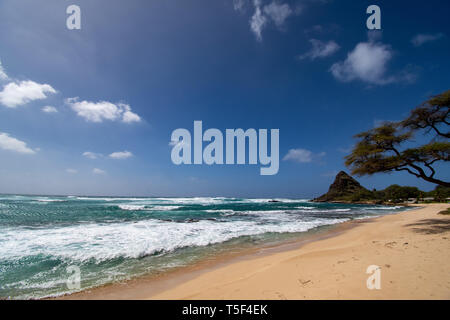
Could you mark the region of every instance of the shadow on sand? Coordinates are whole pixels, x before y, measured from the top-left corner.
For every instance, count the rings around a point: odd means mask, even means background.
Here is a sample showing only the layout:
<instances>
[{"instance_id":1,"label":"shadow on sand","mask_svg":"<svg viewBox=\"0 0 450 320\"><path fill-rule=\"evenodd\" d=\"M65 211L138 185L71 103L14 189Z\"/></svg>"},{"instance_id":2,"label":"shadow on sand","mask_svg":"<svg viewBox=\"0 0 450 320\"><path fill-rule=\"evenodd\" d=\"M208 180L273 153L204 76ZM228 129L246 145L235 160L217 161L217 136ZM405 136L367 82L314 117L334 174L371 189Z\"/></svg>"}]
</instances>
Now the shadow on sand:
<instances>
[{"instance_id":1,"label":"shadow on sand","mask_svg":"<svg viewBox=\"0 0 450 320\"><path fill-rule=\"evenodd\" d=\"M450 219L425 219L419 221L415 223L406 225L408 227L413 227L413 231L424 234L437 234L446 232L450 231Z\"/></svg>"}]
</instances>

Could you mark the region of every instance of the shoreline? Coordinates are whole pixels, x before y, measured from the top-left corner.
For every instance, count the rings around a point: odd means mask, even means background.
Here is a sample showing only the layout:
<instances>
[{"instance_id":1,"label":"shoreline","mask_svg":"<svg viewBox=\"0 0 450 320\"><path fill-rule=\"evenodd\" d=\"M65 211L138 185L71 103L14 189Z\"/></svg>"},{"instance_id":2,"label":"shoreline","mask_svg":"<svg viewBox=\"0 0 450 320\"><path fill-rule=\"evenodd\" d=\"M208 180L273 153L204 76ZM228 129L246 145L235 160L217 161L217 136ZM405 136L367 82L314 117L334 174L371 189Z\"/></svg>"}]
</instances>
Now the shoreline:
<instances>
[{"instance_id":1,"label":"shoreline","mask_svg":"<svg viewBox=\"0 0 450 320\"><path fill-rule=\"evenodd\" d=\"M290 239L282 240L276 243L264 243L245 248L239 247L229 251L222 252L211 258L203 259L186 266L176 267L158 274L141 275L131 279L112 283L108 283L100 286L84 289L78 292L70 293L52 297L43 297L44 300L101 299L146 299L148 294L157 294L165 290L169 287L173 287L186 281L194 278L200 275L237 262L249 260L278 253L297 249L311 242L318 241L336 236L364 221L370 219L376 219L377 217L367 218L347 221L335 224L321 226L301 233L297 236ZM146 294L141 294L135 291L145 290Z\"/></svg>"},{"instance_id":2,"label":"shoreline","mask_svg":"<svg viewBox=\"0 0 450 320\"><path fill-rule=\"evenodd\" d=\"M436 214L449 207L449 204L420 204L417 209L371 218L344 222L301 238L274 246L250 249L235 253L222 255L210 261L203 261L192 266L182 267L158 276L144 276L123 282L111 284L55 298L59 299L428 299L450 299L450 272L446 270L450 257L448 252L450 217ZM366 286L366 267L374 264L380 266L382 271L382 290L368 290ZM431 233L421 232L420 225L428 220L436 222L439 232ZM423 250L422 246L427 246L428 250Z\"/></svg>"}]
</instances>

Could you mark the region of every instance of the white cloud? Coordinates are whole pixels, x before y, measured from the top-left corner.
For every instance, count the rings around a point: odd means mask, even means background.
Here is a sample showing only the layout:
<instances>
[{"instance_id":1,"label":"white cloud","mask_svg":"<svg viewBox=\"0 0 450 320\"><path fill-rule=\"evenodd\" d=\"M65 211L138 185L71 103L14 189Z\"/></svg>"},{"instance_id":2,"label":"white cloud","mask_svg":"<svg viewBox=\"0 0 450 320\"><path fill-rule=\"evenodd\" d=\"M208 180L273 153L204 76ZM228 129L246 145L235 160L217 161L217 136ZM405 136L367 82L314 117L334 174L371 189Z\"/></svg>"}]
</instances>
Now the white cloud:
<instances>
[{"instance_id":1,"label":"white cloud","mask_svg":"<svg viewBox=\"0 0 450 320\"><path fill-rule=\"evenodd\" d=\"M6 150L12 151L24 154L35 154L35 151L28 147L26 143L22 141L12 137L9 134L0 132L0 148Z\"/></svg>"},{"instance_id":2,"label":"white cloud","mask_svg":"<svg viewBox=\"0 0 450 320\"><path fill-rule=\"evenodd\" d=\"M74 174L78 173L78 171L74 169L69 168L65 170L67 171L66 172L70 174Z\"/></svg>"},{"instance_id":3,"label":"white cloud","mask_svg":"<svg viewBox=\"0 0 450 320\"><path fill-rule=\"evenodd\" d=\"M77 114L79 116L85 119L86 121L99 123L105 120L114 121L121 121L125 123L140 122L141 120L140 116L132 112L130 106L126 104L120 103L116 104L106 101L95 102L85 101L78 101L78 98L70 98L66 100L66 104L70 106Z\"/></svg>"},{"instance_id":4,"label":"white cloud","mask_svg":"<svg viewBox=\"0 0 450 320\"><path fill-rule=\"evenodd\" d=\"M255 8L255 12L250 19L250 27L253 33L255 34L258 41L262 41L262 31L268 24L271 20L278 28L282 28L284 26L286 19L294 13L290 6L287 4L282 4L274 1L269 4L262 7L262 0L253 0L253 4ZM300 13L300 10L296 10L296 14Z\"/></svg>"},{"instance_id":5,"label":"white cloud","mask_svg":"<svg viewBox=\"0 0 450 320\"><path fill-rule=\"evenodd\" d=\"M58 111L55 107L51 106L46 106L42 108L42 111L46 113L57 113Z\"/></svg>"},{"instance_id":6,"label":"white cloud","mask_svg":"<svg viewBox=\"0 0 450 320\"><path fill-rule=\"evenodd\" d=\"M117 159L126 159L131 157L134 155L130 152L128 151L125 151L121 152L114 152L109 155L110 158Z\"/></svg>"},{"instance_id":7,"label":"white cloud","mask_svg":"<svg viewBox=\"0 0 450 320\"><path fill-rule=\"evenodd\" d=\"M268 5L264 6L264 13L272 19L277 27L281 27L283 26L286 19L293 13L289 5L287 4L280 4L276 2L273 2Z\"/></svg>"},{"instance_id":8,"label":"white cloud","mask_svg":"<svg viewBox=\"0 0 450 320\"><path fill-rule=\"evenodd\" d=\"M85 158L86 157L90 159L96 159L103 156L101 155L103 154L98 153L94 153L94 152L87 151L82 154Z\"/></svg>"},{"instance_id":9,"label":"white cloud","mask_svg":"<svg viewBox=\"0 0 450 320\"><path fill-rule=\"evenodd\" d=\"M246 0L233 0L233 6L234 10L239 11L244 11L246 4Z\"/></svg>"},{"instance_id":10,"label":"white cloud","mask_svg":"<svg viewBox=\"0 0 450 320\"><path fill-rule=\"evenodd\" d=\"M106 174L106 171L103 170L98 168L94 168L92 172L95 174L101 175Z\"/></svg>"},{"instance_id":11,"label":"white cloud","mask_svg":"<svg viewBox=\"0 0 450 320\"><path fill-rule=\"evenodd\" d=\"M251 29L254 33L255 34L258 41L262 41L262 30L266 24L267 23L267 19L263 14L261 10L260 3L261 5L260 0L254 0L255 10L254 14L253 15L250 20L250 25Z\"/></svg>"},{"instance_id":12,"label":"white cloud","mask_svg":"<svg viewBox=\"0 0 450 320\"><path fill-rule=\"evenodd\" d=\"M141 120L140 116L135 113L134 114L131 110L131 106L122 104L121 106L125 109L125 113L124 111L122 118L122 121L126 123L138 122L142 121Z\"/></svg>"},{"instance_id":13,"label":"white cloud","mask_svg":"<svg viewBox=\"0 0 450 320\"><path fill-rule=\"evenodd\" d=\"M438 33L436 34L418 34L411 39L411 43L415 46L417 47L422 45L428 42L430 42L438 40L444 37L444 34L442 33Z\"/></svg>"},{"instance_id":14,"label":"white cloud","mask_svg":"<svg viewBox=\"0 0 450 320\"><path fill-rule=\"evenodd\" d=\"M323 42L319 40L315 39L311 39L309 40L312 45L312 49L308 52L304 54L299 56L298 58L301 59L310 58L308 59L314 60L317 58L322 58L330 56L336 52L340 49L340 47L336 42L332 40L327 42Z\"/></svg>"},{"instance_id":15,"label":"white cloud","mask_svg":"<svg viewBox=\"0 0 450 320\"><path fill-rule=\"evenodd\" d=\"M8 80L9 78L7 74L6 73L6 72L3 67L1 61L0 62L0 80Z\"/></svg>"},{"instance_id":16,"label":"white cloud","mask_svg":"<svg viewBox=\"0 0 450 320\"><path fill-rule=\"evenodd\" d=\"M353 51L349 52L345 61L334 63L330 70L334 77L339 80L345 82L356 80L360 80L368 83L381 85L393 82L396 78L386 76L387 65L393 55L391 48L388 46L380 43L368 42L364 42L357 44Z\"/></svg>"},{"instance_id":17,"label":"white cloud","mask_svg":"<svg viewBox=\"0 0 450 320\"><path fill-rule=\"evenodd\" d=\"M301 163L308 163L325 156L325 152L323 152L316 154L311 151L305 149L299 148L297 149L290 149L283 159L285 161L291 161Z\"/></svg>"},{"instance_id":18,"label":"white cloud","mask_svg":"<svg viewBox=\"0 0 450 320\"><path fill-rule=\"evenodd\" d=\"M28 80L29 81L12 82L4 86L3 90L0 93L0 103L7 107L14 108L20 105L22 105L35 100L39 100L47 98L47 93L56 93L56 90L47 84L41 84Z\"/></svg>"}]
</instances>

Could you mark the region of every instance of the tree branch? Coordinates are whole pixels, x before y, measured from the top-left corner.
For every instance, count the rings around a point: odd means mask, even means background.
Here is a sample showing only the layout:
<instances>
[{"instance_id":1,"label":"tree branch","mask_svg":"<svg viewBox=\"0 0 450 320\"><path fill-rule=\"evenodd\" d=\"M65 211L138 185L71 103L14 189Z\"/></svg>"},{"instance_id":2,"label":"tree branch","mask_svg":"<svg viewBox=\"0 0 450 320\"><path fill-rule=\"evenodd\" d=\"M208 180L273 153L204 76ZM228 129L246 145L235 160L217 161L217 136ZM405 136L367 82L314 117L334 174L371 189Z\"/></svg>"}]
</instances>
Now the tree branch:
<instances>
[{"instance_id":1,"label":"tree branch","mask_svg":"<svg viewBox=\"0 0 450 320\"><path fill-rule=\"evenodd\" d=\"M450 134L446 133L441 133L437 128L435 125L430 123L430 127L434 129L438 135L448 138L450 138Z\"/></svg>"},{"instance_id":2,"label":"tree branch","mask_svg":"<svg viewBox=\"0 0 450 320\"><path fill-rule=\"evenodd\" d=\"M424 165L429 168L432 173L432 174L428 177L433 178L436 172L435 171L431 166L431 165L426 162L424 162Z\"/></svg>"},{"instance_id":3,"label":"tree branch","mask_svg":"<svg viewBox=\"0 0 450 320\"><path fill-rule=\"evenodd\" d=\"M406 171L411 174L417 177L417 178L421 178L422 177L418 174L412 171L408 168L394 168L395 171Z\"/></svg>"}]
</instances>

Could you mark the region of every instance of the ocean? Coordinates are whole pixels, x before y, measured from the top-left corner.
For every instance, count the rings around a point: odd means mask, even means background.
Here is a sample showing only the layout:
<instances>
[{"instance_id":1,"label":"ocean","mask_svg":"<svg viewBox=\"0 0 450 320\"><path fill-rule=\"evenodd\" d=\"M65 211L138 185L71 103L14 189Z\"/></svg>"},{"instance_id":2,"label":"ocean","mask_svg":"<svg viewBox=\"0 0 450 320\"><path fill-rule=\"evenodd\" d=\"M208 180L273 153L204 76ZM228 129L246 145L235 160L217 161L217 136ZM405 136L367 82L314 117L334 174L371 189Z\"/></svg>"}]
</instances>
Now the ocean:
<instances>
[{"instance_id":1,"label":"ocean","mask_svg":"<svg viewBox=\"0 0 450 320\"><path fill-rule=\"evenodd\" d=\"M383 215L405 210L405 207L319 203L298 199L254 199L214 197L180 198L146 198L0 195L0 298L26 299L56 296L149 274L158 274L241 248L249 248L260 245L279 243L331 225L350 220ZM80 269L80 289L68 287L67 282L73 266Z\"/></svg>"}]
</instances>

